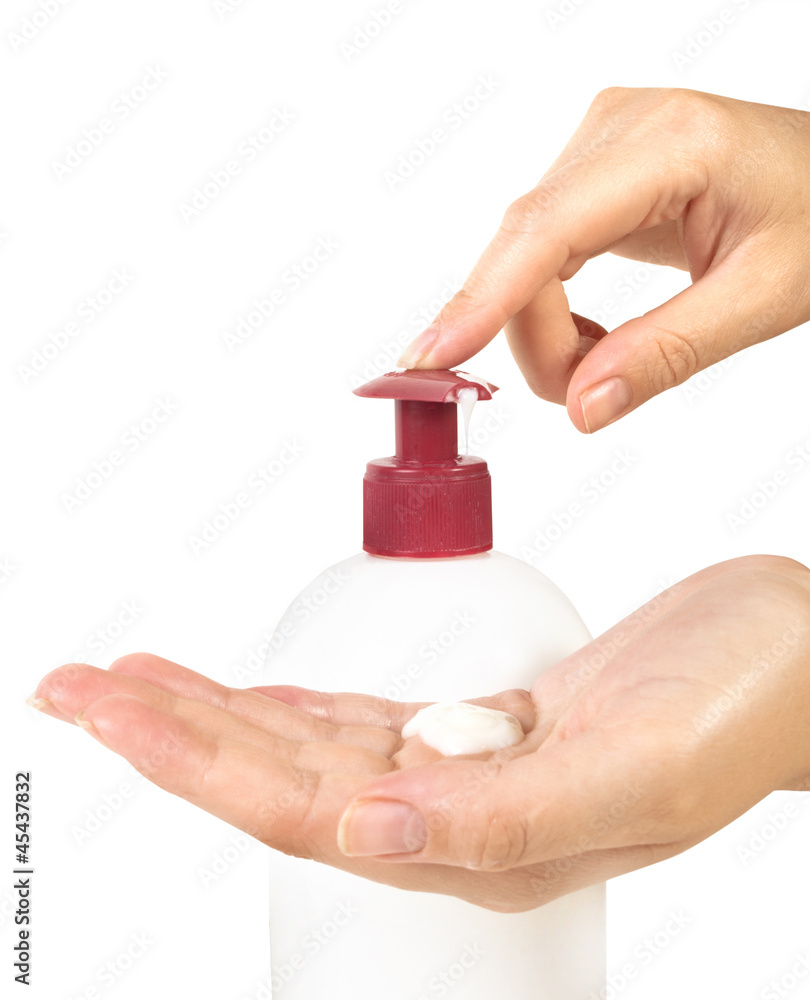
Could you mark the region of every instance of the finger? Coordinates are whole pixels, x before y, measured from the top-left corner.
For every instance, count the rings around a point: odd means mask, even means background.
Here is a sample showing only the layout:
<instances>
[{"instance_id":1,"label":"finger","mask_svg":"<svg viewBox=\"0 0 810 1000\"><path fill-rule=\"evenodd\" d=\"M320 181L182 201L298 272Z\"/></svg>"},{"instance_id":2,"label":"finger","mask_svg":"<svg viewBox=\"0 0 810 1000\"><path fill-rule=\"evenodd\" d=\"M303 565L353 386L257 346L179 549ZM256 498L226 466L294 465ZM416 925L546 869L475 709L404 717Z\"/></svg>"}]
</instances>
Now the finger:
<instances>
[{"instance_id":1,"label":"finger","mask_svg":"<svg viewBox=\"0 0 810 1000\"><path fill-rule=\"evenodd\" d=\"M364 694L324 692L295 686L286 685L254 688L297 708L336 726L378 726L401 732L402 727L421 709L432 703L406 703ZM504 711L516 717L526 733L531 730L535 721L535 707L528 692L521 689L513 689L487 697L463 699L471 703Z\"/></svg>"},{"instance_id":2,"label":"finger","mask_svg":"<svg viewBox=\"0 0 810 1000\"><path fill-rule=\"evenodd\" d=\"M576 367L584 356L607 332L597 324L570 312L568 301L561 281L555 277L507 323L506 334L510 349L528 385L536 395L553 402L564 403L569 382Z\"/></svg>"},{"instance_id":3,"label":"finger","mask_svg":"<svg viewBox=\"0 0 810 1000\"><path fill-rule=\"evenodd\" d=\"M504 750L483 762L447 760L435 765L391 773L369 783L343 814L338 832L338 844L346 856L371 856L389 861L438 863L481 871L503 871L577 853L585 842L587 850L626 847L647 842L659 842L656 826L644 823L640 814L661 798L660 762L635 759L628 765L625 751L618 738L594 729L531 755L513 758ZM603 820L594 826L595 816Z\"/></svg>"},{"instance_id":4,"label":"finger","mask_svg":"<svg viewBox=\"0 0 810 1000\"><path fill-rule=\"evenodd\" d=\"M608 332L604 327L589 318L573 312L571 312L571 316L578 331L581 342L579 348L580 353L586 353L592 345L599 341L602 337L606 336ZM588 341L587 345L583 346L582 341Z\"/></svg>"},{"instance_id":5,"label":"finger","mask_svg":"<svg viewBox=\"0 0 810 1000\"><path fill-rule=\"evenodd\" d=\"M650 228L681 215L686 205L704 191L708 183L705 171L691 158L678 155L676 139L665 145L655 133L662 123L655 114L628 133L618 128L579 152L574 158L543 179L537 187L510 205L497 233L474 266L462 288L406 350L397 363L405 367L448 368L458 365L484 347L511 318L531 301L550 280L561 273L570 259L586 256L640 228Z\"/></svg>"},{"instance_id":6,"label":"finger","mask_svg":"<svg viewBox=\"0 0 810 1000\"><path fill-rule=\"evenodd\" d=\"M176 717L190 722L224 738L250 743L264 752L297 765L323 771L369 774L385 773L392 766L388 757L399 749L400 740L391 739L391 734L381 734L378 744L385 743L388 753L384 754L349 741L336 745L337 741L295 740L274 734L271 727L265 728L222 708L193 699L184 698L137 678L81 664L71 675L70 685L56 689L55 683L59 676L58 669L39 684L43 695L52 699L63 714L72 718L99 699L111 695L128 695ZM266 703L268 714L273 710L269 699ZM332 736L332 727L325 727Z\"/></svg>"},{"instance_id":7,"label":"finger","mask_svg":"<svg viewBox=\"0 0 810 1000\"><path fill-rule=\"evenodd\" d=\"M762 261L768 259L768 250L757 246L769 236L763 235L759 240L751 239L692 285L657 308L616 328L583 357L568 386L567 405L570 418L579 430L588 434L615 421L657 394L682 383L700 371L755 343L774 337L802 321L802 297L782 285L780 274L763 271Z\"/></svg>"},{"instance_id":8,"label":"finger","mask_svg":"<svg viewBox=\"0 0 810 1000\"><path fill-rule=\"evenodd\" d=\"M68 663L52 670L40 680L33 695L26 700L30 705L45 714L70 724L75 724L75 715L92 697L94 675L88 672L88 665L83 663ZM74 685L78 682L87 684L87 698L77 705L74 693ZM97 697L104 693L99 686L95 690Z\"/></svg>"},{"instance_id":9,"label":"finger","mask_svg":"<svg viewBox=\"0 0 810 1000\"><path fill-rule=\"evenodd\" d=\"M364 783L365 778L342 775L324 775L298 768L250 743L202 727L128 694L114 694L98 699L85 709L82 720L108 748L126 758L140 773L166 791L179 796L281 851L318 858L330 855L337 815L345 798Z\"/></svg>"},{"instance_id":10,"label":"finger","mask_svg":"<svg viewBox=\"0 0 810 1000\"><path fill-rule=\"evenodd\" d=\"M221 708L280 738L295 740L331 741L358 745L388 757L398 749L398 741L374 726L358 724L357 728L342 727L297 710L290 703L280 699L271 700L260 688L241 689L228 687L192 670L152 654L136 653L124 657L111 664L110 671L140 678L155 686L183 697Z\"/></svg>"}]
</instances>

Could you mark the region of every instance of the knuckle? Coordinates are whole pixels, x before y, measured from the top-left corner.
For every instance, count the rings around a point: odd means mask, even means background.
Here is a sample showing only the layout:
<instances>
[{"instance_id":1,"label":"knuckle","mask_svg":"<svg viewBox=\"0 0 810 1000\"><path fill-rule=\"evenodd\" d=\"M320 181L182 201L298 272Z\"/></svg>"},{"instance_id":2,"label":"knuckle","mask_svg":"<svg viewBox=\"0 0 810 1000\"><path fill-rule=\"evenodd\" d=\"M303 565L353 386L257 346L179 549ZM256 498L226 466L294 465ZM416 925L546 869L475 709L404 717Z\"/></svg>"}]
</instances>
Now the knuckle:
<instances>
[{"instance_id":1,"label":"knuckle","mask_svg":"<svg viewBox=\"0 0 810 1000\"><path fill-rule=\"evenodd\" d=\"M713 132L718 130L727 122L727 111L723 101L712 95L686 88L663 88L656 93L655 102L655 110L652 116L655 127L660 127L662 120L667 128L672 128L682 131L693 137L698 130L702 136L706 131Z\"/></svg>"},{"instance_id":2,"label":"knuckle","mask_svg":"<svg viewBox=\"0 0 810 1000\"><path fill-rule=\"evenodd\" d=\"M384 697L372 703L364 703L363 714L363 724L369 726L382 726L391 730L401 730L403 723L400 719L402 712L402 705L394 700Z\"/></svg>"},{"instance_id":3,"label":"knuckle","mask_svg":"<svg viewBox=\"0 0 810 1000\"><path fill-rule=\"evenodd\" d=\"M549 379L544 378L539 372L532 372L524 373L524 378L528 387L534 395L547 401L559 404L564 404L565 400L565 389L551 384Z\"/></svg>"},{"instance_id":4,"label":"knuckle","mask_svg":"<svg viewBox=\"0 0 810 1000\"><path fill-rule=\"evenodd\" d=\"M690 338L676 331L656 327L650 332L655 350L652 355L649 374L651 384L656 393L684 382L698 371L701 366L697 350Z\"/></svg>"},{"instance_id":5,"label":"knuckle","mask_svg":"<svg viewBox=\"0 0 810 1000\"><path fill-rule=\"evenodd\" d=\"M494 812L486 817L484 824L475 824L473 836L465 852L467 868L483 872L494 872L505 871L521 864L526 852L528 841L528 827L521 815L508 815L502 812Z\"/></svg>"},{"instance_id":6,"label":"knuckle","mask_svg":"<svg viewBox=\"0 0 810 1000\"><path fill-rule=\"evenodd\" d=\"M467 276L461 288L457 290L450 300L444 304L431 322L431 326L437 330L437 339L441 340L446 330L451 328L458 317L466 315L468 311L477 307L486 294L485 290L481 288L475 274Z\"/></svg>"},{"instance_id":7,"label":"knuckle","mask_svg":"<svg viewBox=\"0 0 810 1000\"><path fill-rule=\"evenodd\" d=\"M520 197L511 203L504 214L501 226L502 230L509 233L536 234L547 224L549 213L553 211L556 200L556 196L551 186L542 182L538 187Z\"/></svg>"},{"instance_id":8,"label":"knuckle","mask_svg":"<svg viewBox=\"0 0 810 1000\"><path fill-rule=\"evenodd\" d=\"M790 620L803 630L810 629L810 569L805 565L787 556L758 554L739 557L729 562L727 570L731 578L730 585L735 581L759 608L765 600L773 601L780 609L779 623L783 624Z\"/></svg>"},{"instance_id":9,"label":"knuckle","mask_svg":"<svg viewBox=\"0 0 810 1000\"><path fill-rule=\"evenodd\" d=\"M618 105L624 102L629 94L632 92L631 88L626 88L618 86L609 86L601 90L597 93L592 101L588 111L589 114L599 115L612 110Z\"/></svg>"},{"instance_id":10,"label":"knuckle","mask_svg":"<svg viewBox=\"0 0 810 1000\"><path fill-rule=\"evenodd\" d=\"M453 309L452 313L447 305L435 322L438 329L438 338L442 339L445 329L452 331L460 322L464 322L471 313L485 305L488 311L491 311L497 322L498 329L504 328L513 311L504 295L500 273L496 271L488 275L469 276L463 287L452 300Z\"/></svg>"},{"instance_id":11,"label":"knuckle","mask_svg":"<svg viewBox=\"0 0 810 1000\"><path fill-rule=\"evenodd\" d=\"M772 572L790 574L798 573L799 575L810 576L810 569L803 564L789 557L771 554L748 554L732 561L733 571L743 570L748 573L756 575L764 571L768 574Z\"/></svg>"}]
</instances>

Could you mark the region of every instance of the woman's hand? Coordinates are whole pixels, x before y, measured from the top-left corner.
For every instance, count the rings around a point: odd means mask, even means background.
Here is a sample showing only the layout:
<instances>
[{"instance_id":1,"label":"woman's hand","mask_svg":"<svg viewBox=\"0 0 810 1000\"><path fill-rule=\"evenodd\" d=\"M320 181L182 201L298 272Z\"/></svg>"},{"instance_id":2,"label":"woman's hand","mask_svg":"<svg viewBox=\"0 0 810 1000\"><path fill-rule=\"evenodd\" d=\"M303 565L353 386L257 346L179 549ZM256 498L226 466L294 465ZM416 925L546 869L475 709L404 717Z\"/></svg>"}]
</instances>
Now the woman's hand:
<instances>
[{"instance_id":1,"label":"woman's hand","mask_svg":"<svg viewBox=\"0 0 810 1000\"><path fill-rule=\"evenodd\" d=\"M417 737L403 740L400 729L419 707L356 694L328 694L292 686L231 689L148 653L127 656L105 671L81 664L62 666L40 681L33 704L45 712L81 726L158 785L198 805L278 850L318 860L399 887L456 895L491 909L525 911L572 891L677 854L725 826L773 790L810 788L810 570L789 559L761 556L737 559L703 570L665 592L538 678L531 691L508 691L476 702L516 714L527 735L522 743L498 752L444 759Z\"/></svg>"},{"instance_id":2,"label":"woman's hand","mask_svg":"<svg viewBox=\"0 0 810 1000\"><path fill-rule=\"evenodd\" d=\"M461 364L487 344L505 324L510 347L531 389L546 400L566 404L572 421L583 433L600 429L662 391L746 347L768 339L810 319L810 266L806 250L810 229L810 113L745 102L689 90L609 88L598 95L572 139L536 187L509 206L498 231L462 287L421 335L408 347L398 363L404 367L447 368ZM624 257L689 270L693 285L667 302L609 332L570 311L562 282L576 273L588 259L607 250Z\"/></svg>"}]
</instances>

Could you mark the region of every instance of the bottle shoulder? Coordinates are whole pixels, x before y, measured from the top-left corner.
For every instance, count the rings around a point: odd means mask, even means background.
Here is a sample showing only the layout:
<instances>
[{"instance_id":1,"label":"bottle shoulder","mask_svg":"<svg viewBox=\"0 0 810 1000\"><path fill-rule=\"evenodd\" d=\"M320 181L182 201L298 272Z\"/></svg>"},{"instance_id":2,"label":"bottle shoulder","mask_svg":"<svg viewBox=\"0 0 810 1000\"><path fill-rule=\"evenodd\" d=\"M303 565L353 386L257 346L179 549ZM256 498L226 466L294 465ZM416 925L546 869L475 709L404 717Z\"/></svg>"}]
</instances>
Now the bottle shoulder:
<instances>
[{"instance_id":1,"label":"bottle shoulder","mask_svg":"<svg viewBox=\"0 0 810 1000\"><path fill-rule=\"evenodd\" d=\"M529 686L541 671L590 640L588 630L570 601L552 581L522 560L497 552L451 559L395 559L359 553L326 569L292 601L276 631L272 659L278 667L292 661L305 670L312 686L351 689L351 678L382 672L383 677L425 673L425 698L445 697L437 680L449 670L460 675L447 688L473 696L473 680L498 687ZM391 683L382 679L372 693L387 692Z\"/></svg>"}]
</instances>

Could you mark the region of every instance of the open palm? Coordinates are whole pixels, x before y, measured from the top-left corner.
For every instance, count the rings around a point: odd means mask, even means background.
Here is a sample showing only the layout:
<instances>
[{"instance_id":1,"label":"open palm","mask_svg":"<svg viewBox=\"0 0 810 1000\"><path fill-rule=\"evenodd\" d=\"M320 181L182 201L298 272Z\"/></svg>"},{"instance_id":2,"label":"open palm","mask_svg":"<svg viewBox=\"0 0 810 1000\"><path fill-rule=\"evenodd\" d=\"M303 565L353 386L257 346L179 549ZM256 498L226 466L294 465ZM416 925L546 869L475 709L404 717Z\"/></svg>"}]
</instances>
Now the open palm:
<instances>
[{"instance_id":1,"label":"open palm","mask_svg":"<svg viewBox=\"0 0 810 1000\"><path fill-rule=\"evenodd\" d=\"M810 570L790 560L757 555L710 567L681 582L539 677L530 692L515 690L472 701L515 714L527 735L521 744L493 753L444 758L416 737L402 739L401 728L423 704L403 704L354 693L325 693L289 686L233 689L155 655L137 653L118 660L107 671L83 664L67 664L43 677L32 700L35 707L64 721L75 722L154 782L284 853L307 857L404 889L447 893L495 910L516 911L537 907L561 895L679 853L727 824L776 788L810 788Z\"/></svg>"}]
</instances>

